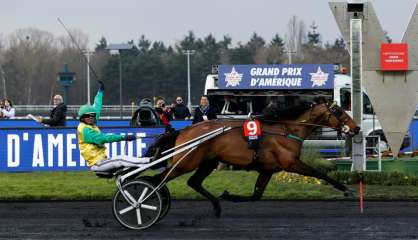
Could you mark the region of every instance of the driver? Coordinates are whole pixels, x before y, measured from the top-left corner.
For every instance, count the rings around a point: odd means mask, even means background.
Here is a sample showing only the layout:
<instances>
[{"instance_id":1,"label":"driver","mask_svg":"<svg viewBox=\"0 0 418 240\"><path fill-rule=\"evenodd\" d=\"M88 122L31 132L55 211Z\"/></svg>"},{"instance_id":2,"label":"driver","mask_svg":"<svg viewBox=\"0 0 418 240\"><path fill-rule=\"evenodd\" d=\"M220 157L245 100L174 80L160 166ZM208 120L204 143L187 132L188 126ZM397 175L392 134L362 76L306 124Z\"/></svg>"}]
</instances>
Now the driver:
<instances>
[{"instance_id":1,"label":"driver","mask_svg":"<svg viewBox=\"0 0 418 240\"><path fill-rule=\"evenodd\" d=\"M149 158L139 158L121 155L110 158L107 157L105 143L109 143L123 141L132 141L138 138L134 135L130 135L122 136L124 135L106 134L102 133L96 124L100 116L104 89L104 83L99 80L99 89L95 97L93 105L84 105L79 108L78 117L80 121L77 129L79 149L82 156L86 161L91 170L97 172L103 172L122 167L134 167L140 164L147 163L149 162Z\"/></svg>"}]
</instances>

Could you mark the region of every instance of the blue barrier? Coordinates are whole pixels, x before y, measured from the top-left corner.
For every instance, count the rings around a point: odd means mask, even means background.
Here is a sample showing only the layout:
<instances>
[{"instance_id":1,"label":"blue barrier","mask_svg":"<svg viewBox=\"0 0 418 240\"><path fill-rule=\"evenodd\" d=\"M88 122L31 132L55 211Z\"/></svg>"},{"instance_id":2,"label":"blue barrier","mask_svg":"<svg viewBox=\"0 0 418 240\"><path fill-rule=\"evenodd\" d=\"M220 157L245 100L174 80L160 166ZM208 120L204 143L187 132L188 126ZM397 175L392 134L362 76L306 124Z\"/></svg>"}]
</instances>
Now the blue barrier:
<instances>
[{"instance_id":1,"label":"blue barrier","mask_svg":"<svg viewBox=\"0 0 418 240\"><path fill-rule=\"evenodd\" d=\"M21 128L36 127L40 127L38 128L44 127L43 125L37 122L32 120L18 119L7 119L3 120L0 120L0 128ZM119 126L122 127L129 127L129 121L125 120L100 120L98 124L101 127ZM67 127L77 127L80 121L76 120L68 120L66 121Z\"/></svg>"},{"instance_id":2,"label":"blue barrier","mask_svg":"<svg viewBox=\"0 0 418 240\"><path fill-rule=\"evenodd\" d=\"M32 120L22 119L4 119L0 120L0 129L3 128L18 128L39 127L44 127L43 125L39 123ZM130 121L128 120L101 120L97 123L99 127L116 127L114 126L123 127L129 127ZM186 120L188 121L184 120L185 121L179 120L180 121L174 120L176 121L171 121L172 126L176 129L181 129L187 126L191 125L192 121ZM79 120L67 120L67 127L75 127L79 124Z\"/></svg>"},{"instance_id":3,"label":"blue barrier","mask_svg":"<svg viewBox=\"0 0 418 240\"><path fill-rule=\"evenodd\" d=\"M87 169L86 163L80 156L78 149L76 127L56 128L40 127L39 124L31 120L0 120L0 172L42 171L64 171L83 170ZM155 139L153 137L164 132L164 128L132 128L128 127L130 121L122 120L100 120L99 125L104 133L127 134L136 134L142 137L136 141L127 143L123 142L108 144L108 156L114 156L123 153L133 156L141 156ZM402 151L409 151L418 149L418 138L416 138L418 131L418 126L417 121L412 121L410 126L411 146ZM191 125L191 121L172 121L172 126L176 129L181 129L187 126ZM74 120L66 122L71 126L76 126L79 121ZM330 154L323 150L322 154Z\"/></svg>"},{"instance_id":4,"label":"blue barrier","mask_svg":"<svg viewBox=\"0 0 418 240\"><path fill-rule=\"evenodd\" d=\"M38 123L32 120L0 120L0 172L43 171L62 171L83 170L87 169L86 163L80 155L77 142L77 137L76 126L80 123L76 120L70 120L66 122L68 127L62 128L54 128L44 127ZM165 131L165 127L147 128L129 128L129 120L100 120L98 123L104 133L127 134L135 134L141 138L136 141L127 143L123 142L107 144L108 156L115 156L124 153L133 156L141 156L154 140L153 136L157 136ZM182 129L187 126L191 125L191 121L172 121L172 126L176 129Z\"/></svg>"},{"instance_id":5,"label":"blue barrier","mask_svg":"<svg viewBox=\"0 0 418 240\"><path fill-rule=\"evenodd\" d=\"M77 135L76 128L63 128L59 129L45 128L40 128L36 129L2 129L0 132L0 172L44 171L64 171L83 170L87 169L86 163L80 155L77 142ZM122 154L133 156L142 156L151 143L154 141L154 137L164 132L165 128L128 128L106 127L101 130L106 133L125 134L135 134L141 137L135 141L129 142L120 142L107 144L108 156L114 156Z\"/></svg>"},{"instance_id":6,"label":"blue barrier","mask_svg":"<svg viewBox=\"0 0 418 240\"><path fill-rule=\"evenodd\" d=\"M191 125L192 125L192 121L186 120L182 121L178 120L180 121L171 121L170 124L173 125L171 126L177 130L179 130Z\"/></svg>"}]
</instances>

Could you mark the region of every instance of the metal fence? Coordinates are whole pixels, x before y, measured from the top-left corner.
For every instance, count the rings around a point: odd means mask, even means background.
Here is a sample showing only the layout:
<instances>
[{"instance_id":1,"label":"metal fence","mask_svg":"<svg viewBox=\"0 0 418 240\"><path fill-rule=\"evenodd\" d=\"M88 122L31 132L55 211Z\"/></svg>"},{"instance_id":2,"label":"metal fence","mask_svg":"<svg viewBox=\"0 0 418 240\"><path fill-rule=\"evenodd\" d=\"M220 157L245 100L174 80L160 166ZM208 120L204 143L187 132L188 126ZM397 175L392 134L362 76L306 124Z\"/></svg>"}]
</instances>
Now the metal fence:
<instances>
[{"instance_id":1,"label":"metal fence","mask_svg":"<svg viewBox=\"0 0 418 240\"><path fill-rule=\"evenodd\" d=\"M15 115L17 119L22 118L26 118L27 115L30 114L37 116L47 117L50 113L54 106L52 105L14 105L15 111ZM103 119L115 119L120 118L120 105L102 105L102 111L101 115ZM126 119L130 119L134 112L134 111L138 109L138 105L122 105L122 118ZM77 119L77 114L79 109L81 105L67 105L67 119ZM192 105L192 111L196 106L197 105Z\"/></svg>"},{"instance_id":2,"label":"metal fence","mask_svg":"<svg viewBox=\"0 0 418 240\"><path fill-rule=\"evenodd\" d=\"M17 118L21 117L25 117L30 114L37 116L42 116L44 117L49 116L51 110L55 106L49 105L14 105L15 110ZM102 110L102 116L106 116L110 118L120 118L120 105L103 105ZM139 107L136 105L122 105L122 114L123 118L130 118L133 114L133 112ZM77 114L79 109L81 105L67 105L67 117L76 119Z\"/></svg>"}]
</instances>

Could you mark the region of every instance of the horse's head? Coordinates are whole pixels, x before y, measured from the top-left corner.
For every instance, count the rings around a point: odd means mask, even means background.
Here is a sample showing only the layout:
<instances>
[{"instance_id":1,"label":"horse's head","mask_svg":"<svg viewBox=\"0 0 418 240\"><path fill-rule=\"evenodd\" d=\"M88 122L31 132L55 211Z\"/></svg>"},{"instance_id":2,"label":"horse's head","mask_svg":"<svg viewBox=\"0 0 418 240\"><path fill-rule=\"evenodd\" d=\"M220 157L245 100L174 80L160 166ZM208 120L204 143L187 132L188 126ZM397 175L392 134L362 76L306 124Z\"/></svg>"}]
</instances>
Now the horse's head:
<instances>
[{"instance_id":1,"label":"horse's head","mask_svg":"<svg viewBox=\"0 0 418 240\"><path fill-rule=\"evenodd\" d=\"M277 104L268 105L263 111L263 116L264 120L271 121L293 120L298 119L302 123L309 123L314 125L331 127L340 130L346 134L353 135L357 134L359 132L360 128L352 118L340 107L335 103L327 101L323 98L318 98L313 104L302 102L296 106L291 107L281 110Z\"/></svg>"},{"instance_id":2,"label":"horse's head","mask_svg":"<svg viewBox=\"0 0 418 240\"><path fill-rule=\"evenodd\" d=\"M360 130L360 128L354 120L339 106L335 102L331 102L327 101L329 102L314 103L311 110L311 118L316 119L316 123L325 125L332 128L338 129L348 135L353 136L357 134Z\"/></svg>"}]
</instances>

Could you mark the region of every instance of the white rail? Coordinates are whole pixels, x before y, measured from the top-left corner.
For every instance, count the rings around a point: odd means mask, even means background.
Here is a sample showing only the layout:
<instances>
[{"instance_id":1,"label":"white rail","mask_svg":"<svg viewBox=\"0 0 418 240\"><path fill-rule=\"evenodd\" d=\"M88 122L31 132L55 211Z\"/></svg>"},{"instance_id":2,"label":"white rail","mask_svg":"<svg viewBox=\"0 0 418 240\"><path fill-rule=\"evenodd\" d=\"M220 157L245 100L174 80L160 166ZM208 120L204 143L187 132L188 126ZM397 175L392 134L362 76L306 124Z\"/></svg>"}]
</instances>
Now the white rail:
<instances>
[{"instance_id":1,"label":"white rail","mask_svg":"<svg viewBox=\"0 0 418 240\"><path fill-rule=\"evenodd\" d=\"M201 144L223 133L232 129L231 127L221 127L211 132L209 136L207 133L204 137L200 136L190 141L191 143L187 145L182 147L179 149L156 160L142 166L136 169L121 176L120 177L120 181L123 182L128 178L131 176L141 172L157 164L167 160L172 157L178 154L188 150Z\"/></svg>"}]
</instances>

